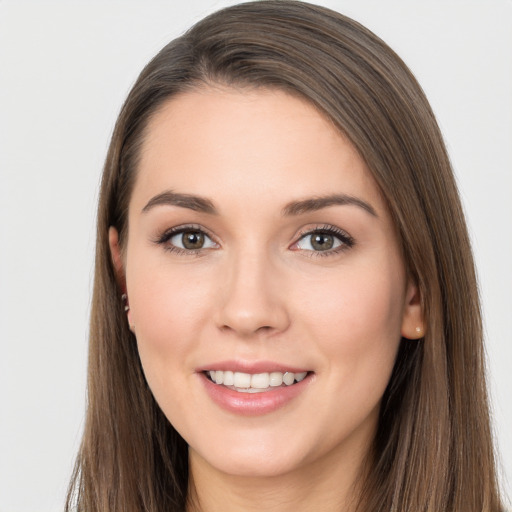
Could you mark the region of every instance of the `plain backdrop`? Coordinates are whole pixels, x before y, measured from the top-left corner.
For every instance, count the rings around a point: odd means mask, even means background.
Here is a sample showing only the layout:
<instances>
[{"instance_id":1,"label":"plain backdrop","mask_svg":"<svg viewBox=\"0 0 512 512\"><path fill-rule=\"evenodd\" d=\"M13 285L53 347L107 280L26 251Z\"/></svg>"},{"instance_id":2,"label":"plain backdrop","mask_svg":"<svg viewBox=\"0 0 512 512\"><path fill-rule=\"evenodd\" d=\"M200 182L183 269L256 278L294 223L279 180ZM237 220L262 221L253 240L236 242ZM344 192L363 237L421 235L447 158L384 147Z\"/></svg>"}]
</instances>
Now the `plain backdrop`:
<instances>
[{"instance_id":1,"label":"plain backdrop","mask_svg":"<svg viewBox=\"0 0 512 512\"><path fill-rule=\"evenodd\" d=\"M209 12L236 2L204 0L170 1L0 1L0 512L56 512L61 510L84 420L87 336L93 261L95 211L100 173L112 128L122 102L144 64L166 43ZM444 133L460 187L474 245L484 310L495 432L504 478L512 479L512 226L512 1L486 1L334 0L317 2L356 18L388 42L406 61L426 91ZM510 495L510 485L504 482L504 488Z\"/></svg>"}]
</instances>

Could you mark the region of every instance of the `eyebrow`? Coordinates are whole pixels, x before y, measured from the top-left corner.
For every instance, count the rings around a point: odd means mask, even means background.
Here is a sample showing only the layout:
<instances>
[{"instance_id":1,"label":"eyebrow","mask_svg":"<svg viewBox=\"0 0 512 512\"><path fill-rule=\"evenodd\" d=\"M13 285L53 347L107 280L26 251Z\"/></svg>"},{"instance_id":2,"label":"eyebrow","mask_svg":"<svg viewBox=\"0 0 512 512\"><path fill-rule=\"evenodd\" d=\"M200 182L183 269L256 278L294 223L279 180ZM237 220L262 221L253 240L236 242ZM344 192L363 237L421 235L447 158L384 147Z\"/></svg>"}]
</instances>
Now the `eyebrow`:
<instances>
[{"instance_id":1,"label":"eyebrow","mask_svg":"<svg viewBox=\"0 0 512 512\"><path fill-rule=\"evenodd\" d=\"M348 205L360 207L368 213L377 218L378 216L374 208L368 203L356 197L343 194L332 194L332 195L316 197L298 201L293 201L289 203L284 207L282 212L284 216L293 216L300 215L305 213L317 211L321 209L336 205Z\"/></svg>"},{"instance_id":2,"label":"eyebrow","mask_svg":"<svg viewBox=\"0 0 512 512\"><path fill-rule=\"evenodd\" d=\"M343 194L335 194L331 195L316 197L290 202L282 209L282 216L297 216L305 213L317 211L331 206L340 205L350 205L359 207L373 216L378 217L374 208L368 203L356 197ZM166 191L151 198L141 211L145 213L155 207L163 205L176 206L214 215L219 214L211 200L195 195Z\"/></svg>"},{"instance_id":3,"label":"eyebrow","mask_svg":"<svg viewBox=\"0 0 512 512\"><path fill-rule=\"evenodd\" d=\"M142 210L142 213L146 213L156 206L176 206L189 209L200 212L216 215L218 213L212 202L208 199L193 195L173 192L174 191L166 191L151 198Z\"/></svg>"}]
</instances>

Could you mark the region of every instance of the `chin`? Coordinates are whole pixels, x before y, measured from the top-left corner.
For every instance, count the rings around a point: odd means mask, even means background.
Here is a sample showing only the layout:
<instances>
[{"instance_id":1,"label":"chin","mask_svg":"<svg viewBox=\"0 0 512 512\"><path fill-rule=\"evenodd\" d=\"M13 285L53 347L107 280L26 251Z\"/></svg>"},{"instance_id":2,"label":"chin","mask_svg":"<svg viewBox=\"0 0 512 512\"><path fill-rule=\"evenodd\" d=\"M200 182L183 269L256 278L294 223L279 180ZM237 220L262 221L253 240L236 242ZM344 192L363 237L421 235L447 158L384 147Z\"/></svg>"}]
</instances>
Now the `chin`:
<instances>
[{"instance_id":1,"label":"chin","mask_svg":"<svg viewBox=\"0 0 512 512\"><path fill-rule=\"evenodd\" d=\"M216 468L219 471L234 477L249 478L269 478L281 476L292 472L300 466L299 461L279 460L259 459L255 460L233 460L229 459L220 461Z\"/></svg>"},{"instance_id":2,"label":"chin","mask_svg":"<svg viewBox=\"0 0 512 512\"><path fill-rule=\"evenodd\" d=\"M228 448L219 444L217 451L198 452L191 448L190 455L193 464L194 458L203 459L212 467L225 474L238 477L253 478L275 477L289 473L300 467L304 463L299 450L289 447L285 449L281 446L269 446L264 443L255 441L249 446L237 447L232 444Z\"/></svg>"}]
</instances>

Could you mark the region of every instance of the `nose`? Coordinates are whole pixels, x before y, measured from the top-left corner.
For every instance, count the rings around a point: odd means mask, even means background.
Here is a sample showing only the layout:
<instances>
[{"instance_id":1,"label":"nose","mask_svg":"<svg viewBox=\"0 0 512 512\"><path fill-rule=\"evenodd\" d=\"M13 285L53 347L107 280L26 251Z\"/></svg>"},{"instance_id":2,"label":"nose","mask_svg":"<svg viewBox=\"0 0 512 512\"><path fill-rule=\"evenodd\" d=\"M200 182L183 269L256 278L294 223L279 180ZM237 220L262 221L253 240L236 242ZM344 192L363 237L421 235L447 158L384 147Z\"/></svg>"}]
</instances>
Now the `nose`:
<instances>
[{"instance_id":1,"label":"nose","mask_svg":"<svg viewBox=\"0 0 512 512\"><path fill-rule=\"evenodd\" d=\"M285 331L289 325L290 321L282 275L276 265L272 263L271 258L262 251L250 253L247 251L227 261L225 271L220 276L220 285L217 315L217 324L221 330L230 331L241 337L248 338L265 333L270 335Z\"/></svg>"}]
</instances>

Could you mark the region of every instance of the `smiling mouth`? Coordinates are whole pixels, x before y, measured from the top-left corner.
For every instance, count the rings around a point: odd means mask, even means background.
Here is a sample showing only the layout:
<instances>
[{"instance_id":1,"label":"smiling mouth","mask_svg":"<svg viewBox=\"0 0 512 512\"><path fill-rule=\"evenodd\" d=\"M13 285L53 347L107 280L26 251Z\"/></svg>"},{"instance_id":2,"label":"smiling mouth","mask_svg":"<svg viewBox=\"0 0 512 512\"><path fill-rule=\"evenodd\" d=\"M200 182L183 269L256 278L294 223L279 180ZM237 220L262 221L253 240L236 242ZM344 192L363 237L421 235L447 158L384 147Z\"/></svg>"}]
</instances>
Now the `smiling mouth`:
<instances>
[{"instance_id":1,"label":"smiling mouth","mask_svg":"<svg viewBox=\"0 0 512 512\"><path fill-rule=\"evenodd\" d=\"M216 370L210 370L204 372L207 378L214 383L242 393L256 393L267 392L280 387L289 387L305 379L309 372L302 372L298 373L288 372L276 372L252 374L248 373Z\"/></svg>"}]
</instances>

